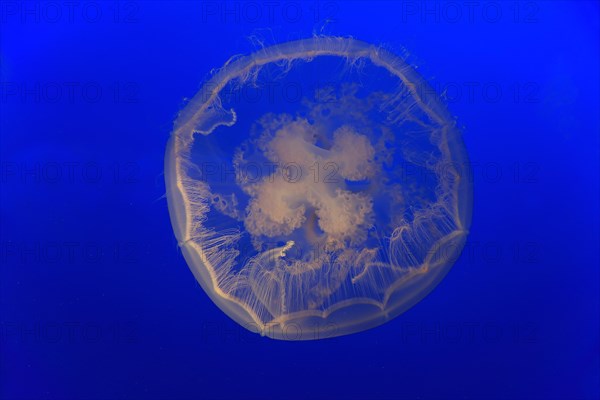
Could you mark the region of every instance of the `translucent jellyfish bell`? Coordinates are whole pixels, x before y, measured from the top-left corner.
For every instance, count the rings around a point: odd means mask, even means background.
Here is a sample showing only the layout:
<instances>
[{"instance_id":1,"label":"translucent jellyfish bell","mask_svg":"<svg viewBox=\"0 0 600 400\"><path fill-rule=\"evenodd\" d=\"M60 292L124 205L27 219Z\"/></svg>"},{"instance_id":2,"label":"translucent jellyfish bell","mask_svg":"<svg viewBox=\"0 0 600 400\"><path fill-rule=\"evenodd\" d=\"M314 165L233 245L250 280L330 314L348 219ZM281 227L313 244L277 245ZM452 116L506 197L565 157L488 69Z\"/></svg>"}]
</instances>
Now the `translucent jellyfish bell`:
<instances>
[{"instance_id":1,"label":"translucent jellyfish bell","mask_svg":"<svg viewBox=\"0 0 600 400\"><path fill-rule=\"evenodd\" d=\"M309 340L349 334L380 325L407 310L430 292L449 270L465 244L471 217L471 191L467 156L454 120L429 86L404 60L377 46L346 37L315 37L264 48L250 55L233 58L215 72L179 114L167 148L165 163L168 203L174 231L188 265L207 294L228 315L247 329L276 339Z\"/></svg>"}]
</instances>

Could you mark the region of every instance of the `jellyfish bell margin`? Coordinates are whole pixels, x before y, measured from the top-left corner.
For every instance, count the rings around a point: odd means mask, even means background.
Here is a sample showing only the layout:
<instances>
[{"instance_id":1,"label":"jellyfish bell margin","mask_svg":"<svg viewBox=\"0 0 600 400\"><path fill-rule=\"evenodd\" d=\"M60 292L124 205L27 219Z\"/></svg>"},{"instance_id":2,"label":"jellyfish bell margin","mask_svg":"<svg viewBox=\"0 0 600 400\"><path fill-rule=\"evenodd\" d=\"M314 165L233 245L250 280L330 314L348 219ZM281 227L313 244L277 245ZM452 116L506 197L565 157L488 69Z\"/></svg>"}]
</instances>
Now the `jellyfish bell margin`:
<instances>
[{"instance_id":1,"label":"jellyfish bell margin","mask_svg":"<svg viewBox=\"0 0 600 400\"><path fill-rule=\"evenodd\" d=\"M445 276L463 249L471 222L472 188L467 172L469 163L459 130L442 102L411 66L399 57L375 45L350 38L319 36L263 48L250 55L234 58L218 69L178 115L166 150L165 175L169 213L176 238L187 263L205 292L221 310L247 330L281 340L313 340L350 334L378 326L403 313L427 295ZM244 108L242 95L232 101L231 93L248 86L257 87L267 79L283 80L293 76L307 86L301 101L285 104L281 99ZM219 156L217 165L235 172L220 180L202 170L203 165ZM251 180L244 173L251 165L265 172ZM315 88L329 94L334 101L323 101L323 95L313 96ZM322 72L326 85L313 78ZM290 177L289 165L296 167L293 181ZM367 69L377 80L364 79Z\"/></svg>"}]
</instances>

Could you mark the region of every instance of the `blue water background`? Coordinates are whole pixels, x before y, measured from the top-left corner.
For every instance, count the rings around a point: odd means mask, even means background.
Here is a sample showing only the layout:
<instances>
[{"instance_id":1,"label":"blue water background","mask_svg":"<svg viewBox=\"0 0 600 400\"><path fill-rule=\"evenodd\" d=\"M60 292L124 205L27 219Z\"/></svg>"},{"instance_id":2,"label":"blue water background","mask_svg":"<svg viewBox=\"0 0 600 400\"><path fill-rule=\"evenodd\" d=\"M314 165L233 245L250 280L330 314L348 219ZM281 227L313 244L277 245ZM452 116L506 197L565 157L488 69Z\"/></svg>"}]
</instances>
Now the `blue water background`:
<instances>
[{"instance_id":1,"label":"blue water background","mask_svg":"<svg viewBox=\"0 0 600 400\"><path fill-rule=\"evenodd\" d=\"M70 13L66 4L8 1L1 4L0 193L0 399L52 399L375 398L596 399L600 396L599 299L599 8L597 1L480 2L472 9L468 2L383 1L379 2L226 2L82 2ZM275 342L246 332L226 317L199 288L178 249L167 211L163 172L164 151L174 117L212 68L221 66L233 54L253 51L261 40L268 44L309 36L314 33L350 35L405 55L439 91L445 90L449 108L463 130L465 144L474 167L473 225L465 252L441 284L415 307L386 325L355 335L314 342Z\"/></svg>"}]
</instances>

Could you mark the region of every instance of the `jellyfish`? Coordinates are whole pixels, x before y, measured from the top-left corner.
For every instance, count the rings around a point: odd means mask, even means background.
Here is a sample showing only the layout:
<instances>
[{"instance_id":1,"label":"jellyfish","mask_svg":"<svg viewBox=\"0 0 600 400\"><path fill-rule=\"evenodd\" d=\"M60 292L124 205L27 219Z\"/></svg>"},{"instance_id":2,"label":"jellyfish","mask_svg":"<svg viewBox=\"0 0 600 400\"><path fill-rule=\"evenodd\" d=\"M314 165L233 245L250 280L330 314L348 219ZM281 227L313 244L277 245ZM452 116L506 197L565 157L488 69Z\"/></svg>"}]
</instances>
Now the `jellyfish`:
<instances>
[{"instance_id":1,"label":"jellyfish","mask_svg":"<svg viewBox=\"0 0 600 400\"><path fill-rule=\"evenodd\" d=\"M206 293L221 310L240 325L261 335L283 340L315 340L359 332L386 323L418 303L442 280L461 252L467 239L472 207L468 157L455 121L434 91L404 59L379 46L347 37L316 36L260 48L252 54L232 57L222 68L215 70L177 116L166 150L165 171L168 207L174 232L187 264Z\"/></svg>"}]
</instances>

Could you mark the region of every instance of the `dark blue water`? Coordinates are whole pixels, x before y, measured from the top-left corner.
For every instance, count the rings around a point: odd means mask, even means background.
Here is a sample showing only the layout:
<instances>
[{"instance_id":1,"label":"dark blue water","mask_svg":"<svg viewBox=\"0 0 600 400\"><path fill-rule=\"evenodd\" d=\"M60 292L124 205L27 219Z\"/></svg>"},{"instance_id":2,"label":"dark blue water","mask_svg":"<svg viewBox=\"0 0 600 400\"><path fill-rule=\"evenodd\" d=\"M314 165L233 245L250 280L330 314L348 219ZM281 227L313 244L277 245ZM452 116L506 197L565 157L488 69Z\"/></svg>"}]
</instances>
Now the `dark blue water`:
<instances>
[{"instance_id":1,"label":"dark blue water","mask_svg":"<svg viewBox=\"0 0 600 400\"><path fill-rule=\"evenodd\" d=\"M148 1L58 2L3 1L0 5L0 264L0 399L18 399L409 398L596 399L600 396L599 297L599 7L597 2L522 1L512 2L358 2L152 2ZM355 335L313 342L283 342L262 338L243 330L215 307L195 281L176 245L164 197L163 156L174 117L212 68L219 67L233 54L251 52L262 41L267 44L310 36L313 32L353 36L405 55L440 93L445 93L449 109L458 118L474 170L473 222L468 244L451 272L429 296L403 315L378 328Z\"/></svg>"}]
</instances>

